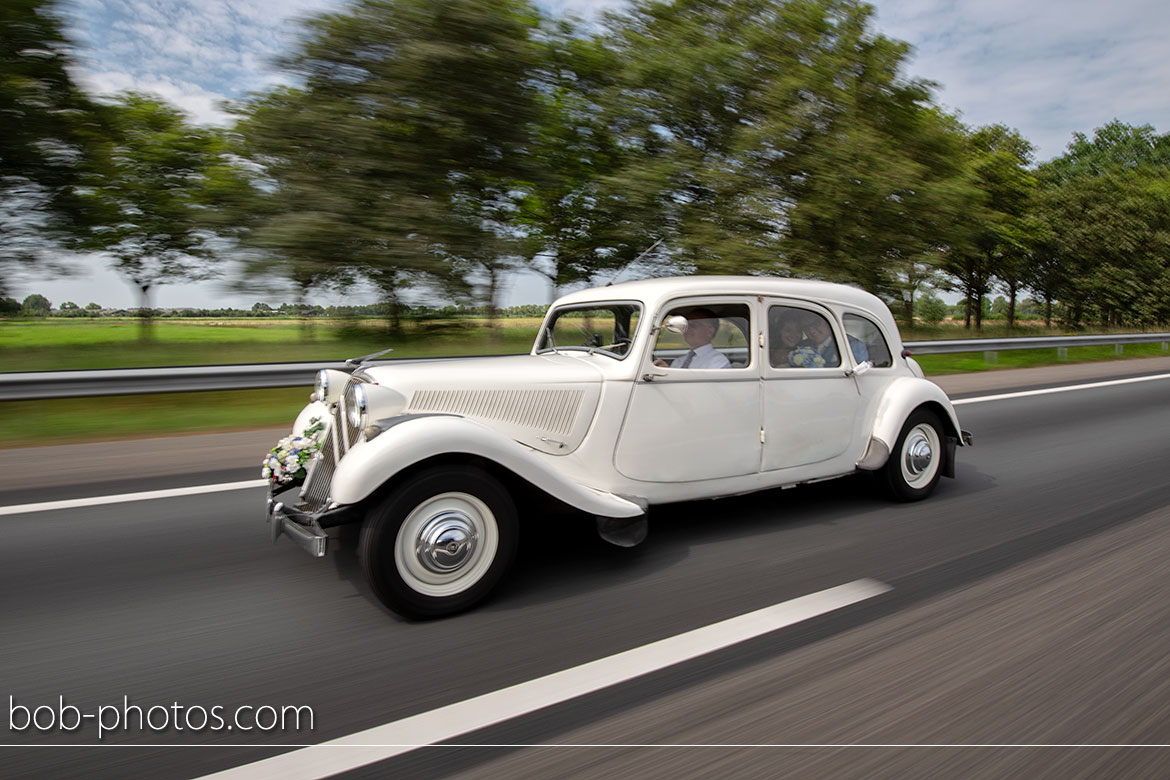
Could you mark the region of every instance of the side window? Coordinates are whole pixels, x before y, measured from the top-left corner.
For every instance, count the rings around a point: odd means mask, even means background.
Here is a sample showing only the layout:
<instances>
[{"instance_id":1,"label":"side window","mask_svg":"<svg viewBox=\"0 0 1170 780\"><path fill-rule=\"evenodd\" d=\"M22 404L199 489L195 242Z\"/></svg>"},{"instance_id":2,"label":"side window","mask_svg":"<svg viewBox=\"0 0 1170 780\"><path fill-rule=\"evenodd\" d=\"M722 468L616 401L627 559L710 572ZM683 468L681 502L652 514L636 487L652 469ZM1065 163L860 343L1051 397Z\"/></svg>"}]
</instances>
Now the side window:
<instances>
[{"instance_id":1,"label":"side window","mask_svg":"<svg viewBox=\"0 0 1170 780\"><path fill-rule=\"evenodd\" d=\"M879 327L873 322L867 318L856 314L845 314L843 319L845 329L855 360L859 363L869 359L875 367L892 367L892 355L887 343Z\"/></svg>"},{"instance_id":2,"label":"side window","mask_svg":"<svg viewBox=\"0 0 1170 780\"><path fill-rule=\"evenodd\" d=\"M815 368L840 366L840 357L836 340L829 322L823 315L806 309L783 306L770 306L768 316L769 361L773 368Z\"/></svg>"},{"instance_id":3,"label":"side window","mask_svg":"<svg viewBox=\"0 0 1170 780\"><path fill-rule=\"evenodd\" d=\"M673 316L684 316L689 323L685 334L676 334L664 329L659 330L654 350L655 365L674 368L746 368L750 363L750 310L746 304L712 304L681 306L668 311L662 318L662 322Z\"/></svg>"}]
</instances>

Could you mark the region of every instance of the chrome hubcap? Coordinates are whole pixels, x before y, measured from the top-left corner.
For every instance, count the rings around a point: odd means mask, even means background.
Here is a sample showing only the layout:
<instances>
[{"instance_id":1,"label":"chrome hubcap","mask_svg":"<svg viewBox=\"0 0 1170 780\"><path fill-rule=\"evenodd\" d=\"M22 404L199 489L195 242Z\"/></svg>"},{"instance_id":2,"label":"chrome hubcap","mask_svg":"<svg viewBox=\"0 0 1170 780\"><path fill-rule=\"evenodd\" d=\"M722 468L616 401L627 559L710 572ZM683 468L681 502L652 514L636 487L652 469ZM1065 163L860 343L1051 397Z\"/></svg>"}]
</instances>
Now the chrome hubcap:
<instances>
[{"instance_id":1,"label":"chrome hubcap","mask_svg":"<svg viewBox=\"0 0 1170 780\"><path fill-rule=\"evenodd\" d=\"M467 515L457 511L445 511L431 519L425 524L419 533L415 548L415 554L420 564L429 571L439 574L450 573L466 565L474 556L478 541L478 536L473 522Z\"/></svg>"},{"instance_id":2,"label":"chrome hubcap","mask_svg":"<svg viewBox=\"0 0 1170 780\"><path fill-rule=\"evenodd\" d=\"M924 472L929 466L933 457L933 451L930 443L925 436L918 434L913 440L907 443L905 461L906 468L909 473L916 476Z\"/></svg>"},{"instance_id":3,"label":"chrome hubcap","mask_svg":"<svg viewBox=\"0 0 1170 780\"><path fill-rule=\"evenodd\" d=\"M453 491L432 496L420 502L403 520L395 540L394 560L397 571L406 585L418 593L433 597L455 596L474 586L490 569L495 559L499 543L499 532L494 515L486 503L471 493Z\"/></svg>"}]
</instances>

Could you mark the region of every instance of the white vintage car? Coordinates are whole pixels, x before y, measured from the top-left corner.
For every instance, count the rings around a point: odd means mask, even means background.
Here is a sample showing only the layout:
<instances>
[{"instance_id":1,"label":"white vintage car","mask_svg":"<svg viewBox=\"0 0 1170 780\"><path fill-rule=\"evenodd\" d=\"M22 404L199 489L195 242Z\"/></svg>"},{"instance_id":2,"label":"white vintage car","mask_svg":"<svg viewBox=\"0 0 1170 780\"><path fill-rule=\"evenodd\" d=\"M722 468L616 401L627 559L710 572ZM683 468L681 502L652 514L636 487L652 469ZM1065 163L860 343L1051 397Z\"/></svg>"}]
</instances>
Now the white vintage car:
<instances>
[{"instance_id":1,"label":"white vintage car","mask_svg":"<svg viewBox=\"0 0 1170 780\"><path fill-rule=\"evenodd\" d=\"M409 618L429 618L467 609L492 591L514 556L524 511L549 497L595 519L602 538L627 547L645 538L649 506L794 486L869 470L896 500L925 499L941 476L954 476L955 446L970 444L947 397L908 356L886 304L862 290L824 282L752 277L687 277L632 282L572 293L551 305L530 355L360 364L354 372L320 371L311 403L299 414L293 433L310 433L320 444L301 484L272 485L267 514L274 540L283 534L317 557L325 555L328 527L360 521L360 555L373 590L388 607ZM533 529L543 518L527 516L524 528Z\"/></svg>"}]
</instances>

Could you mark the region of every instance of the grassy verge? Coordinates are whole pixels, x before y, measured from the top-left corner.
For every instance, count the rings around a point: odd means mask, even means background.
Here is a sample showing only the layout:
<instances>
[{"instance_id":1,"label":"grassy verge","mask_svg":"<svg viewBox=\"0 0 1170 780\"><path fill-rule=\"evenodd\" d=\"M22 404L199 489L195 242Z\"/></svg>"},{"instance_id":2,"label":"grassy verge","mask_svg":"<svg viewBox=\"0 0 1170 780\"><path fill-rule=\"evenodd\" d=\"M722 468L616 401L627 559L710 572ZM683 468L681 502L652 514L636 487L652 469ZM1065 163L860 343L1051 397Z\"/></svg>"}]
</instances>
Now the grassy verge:
<instances>
[{"instance_id":1,"label":"grassy verge","mask_svg":"<svg viewBox=\"0 0 1170 780\"><path fill-rule=\"evenodd\" d=\"M417 357L526 352L532 347L539 321L529 318L502 319L498 328L490 328L483 320L469 319L404 322L403 332L391 336L382 321L320 322L306 328L299 321L267 319L211 320L166 320L156 323L152 342L139 342L137 325L134 320L100 319L85 321L57 320L0 320L0 371L29 371L63 369L91 369L156 366L339 360L392 347L392 357Z\"/></svg>"},{"instance_id":2,"label":"grassy verge","mask_svg":"<svg viewBox=\"0 0 1170 780\"><path fill-rule=\"evenodd\" d=\"M223 391L6 402L0 403L0 447L5 448L144 437L184 433L206 433L291 425L296 415L307 402L311 387L261 390Z\"/></svg>"},{"instance_id":3,"label":"grassy verge","mask_svg":"<svg viewBox=\"0 0 1170 780\"><path fill-rule=\"evenodd\" d=\"M1056 349L1009 350L996 353L996 363L987 363L982 352L929 355L915 355L914 359L920 364L927 376L1002 369L1037 367L1075 363L1109 361L1133 358L1165 356L1160 343L1125 345L1123 355L1117 355L1114 346L1099 346L1068 348L1068 359L1059 359Z\"/></svg>"}]
</instances>

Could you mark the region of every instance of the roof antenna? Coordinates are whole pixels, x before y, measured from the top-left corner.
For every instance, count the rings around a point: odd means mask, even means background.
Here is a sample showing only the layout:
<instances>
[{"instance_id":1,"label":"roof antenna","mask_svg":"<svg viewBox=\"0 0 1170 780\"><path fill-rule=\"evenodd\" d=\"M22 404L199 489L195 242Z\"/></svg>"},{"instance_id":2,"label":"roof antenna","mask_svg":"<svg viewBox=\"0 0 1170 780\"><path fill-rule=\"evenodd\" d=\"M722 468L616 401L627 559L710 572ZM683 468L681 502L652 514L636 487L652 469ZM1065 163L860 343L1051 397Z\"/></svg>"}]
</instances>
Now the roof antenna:
<instances>
[{"instance_id":1,"label":"roof antenna","mask_svg":"<svg viewBox=\"0 0 1170 780\"><path fill-rule=\"evenodd\" d=\"M612 286L615 280L632 265L636 263L655 249L658 245L662 243L663 239L659 238L648 248L641 253L636 257L621 267L618 271L605 286Z\"/></svg>"}]
</instances>

